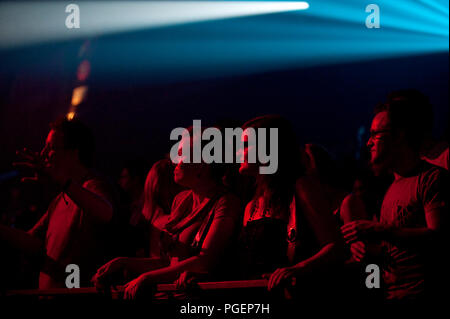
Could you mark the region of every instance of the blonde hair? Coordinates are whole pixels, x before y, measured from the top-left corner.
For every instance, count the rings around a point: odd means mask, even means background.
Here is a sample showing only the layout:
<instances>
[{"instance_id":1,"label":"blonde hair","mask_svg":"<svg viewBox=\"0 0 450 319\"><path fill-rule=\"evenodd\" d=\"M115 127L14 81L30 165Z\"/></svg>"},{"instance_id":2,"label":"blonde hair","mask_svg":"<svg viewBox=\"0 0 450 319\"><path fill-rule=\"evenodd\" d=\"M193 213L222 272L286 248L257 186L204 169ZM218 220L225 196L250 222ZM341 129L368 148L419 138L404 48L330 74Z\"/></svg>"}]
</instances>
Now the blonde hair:
<instances>
[{"instance_id":1,"label":"blonde hair","mask_svg":"<svg viewBox=\"0 0 450 319\"><path fill-rule=\"evenodd\" d=\"M170 214L172 201L176 194L183 189L174 182L173 174L174 168L169 158L165 158L156 162L150 170L145 181L144 194L144 202L142 212L142 214L147 221L152 222L157 215L164 214Z\"/></svg>"}]
</instances>

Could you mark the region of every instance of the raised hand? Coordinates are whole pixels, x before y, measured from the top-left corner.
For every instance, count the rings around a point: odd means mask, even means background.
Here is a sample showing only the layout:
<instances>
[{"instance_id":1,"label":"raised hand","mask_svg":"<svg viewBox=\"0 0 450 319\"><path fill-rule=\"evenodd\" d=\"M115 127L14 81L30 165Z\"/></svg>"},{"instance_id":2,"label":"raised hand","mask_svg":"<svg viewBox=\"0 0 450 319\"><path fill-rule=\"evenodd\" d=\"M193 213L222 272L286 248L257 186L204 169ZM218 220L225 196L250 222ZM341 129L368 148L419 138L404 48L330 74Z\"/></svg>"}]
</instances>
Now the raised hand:
<instances>
[{"instance_id":1,"label":"raised hand","mask_svg":"<svg viewBox=\"0 0 450 319\"><path fill-rule=\"evenodd\" d=\"M45 172L45 162L43 158L39 153L30 150L26 148L22 148L24 149L16 151L16 154L18 158L17 162L13 162L13 166L20 169L28 169L33 171L33 176L28 176L21 179L22 182L34 181L38 181L42 176Z\"/></svg>"},{"instance_id":2,"label":"raised hand","mask_svg":"<svg viewBox=\"0 0 450 319\"><path fill-rule=\"evenodd\" d=\"M20 180L23 182L32 181L51 181L58 184L58 185L62 186L68 181L69 177L67 174L68 172L60 165L56 165L49 160L48 156L34 152L28 149L24 148L24 149L17 151L16 154L18 156L18 160L12 164L17 168L22 168L30 170L33 172L33 176L24 177Z\"/></svg>"}]
</instances>

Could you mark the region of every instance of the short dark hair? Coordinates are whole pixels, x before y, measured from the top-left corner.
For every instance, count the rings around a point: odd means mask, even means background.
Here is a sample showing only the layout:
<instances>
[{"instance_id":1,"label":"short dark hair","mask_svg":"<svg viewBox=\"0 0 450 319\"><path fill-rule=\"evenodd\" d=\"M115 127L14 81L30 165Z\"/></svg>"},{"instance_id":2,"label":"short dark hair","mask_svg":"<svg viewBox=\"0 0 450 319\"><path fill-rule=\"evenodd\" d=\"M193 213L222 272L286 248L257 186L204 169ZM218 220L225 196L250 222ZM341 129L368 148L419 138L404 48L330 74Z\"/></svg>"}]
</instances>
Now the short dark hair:
<instances>
[{"instance_id":1,"label":"short dark hair","mask_svg":"<svg viewBox=\"0 0 450 319\"><path fill-rule=\"evenodd\" d=\"M431 137L433 126L433 110L431 105L427 96L415 89L406 89L392 92L388 95L387 102L377 105L375 109L375 115L385 110L388 114L393 130L401 130L405 131L408 144L415 149L419 149L425 139Z\"/></svg>"},{"instance_id":2,"label":"short dark hair","mask_svg":"<svg viewBox=\"0 0 450 319\"><path fill-rule=\"evenodd\" d=\"M94 136L92 130L78 119L69 120L66 118L60 118L50 124L50 129L61 132L63 134L63 138L64 148L67 149L78 150L79 160L81 164L87 167L92 166L94 154L95 146Z\"/></svg>"}]
</instances>

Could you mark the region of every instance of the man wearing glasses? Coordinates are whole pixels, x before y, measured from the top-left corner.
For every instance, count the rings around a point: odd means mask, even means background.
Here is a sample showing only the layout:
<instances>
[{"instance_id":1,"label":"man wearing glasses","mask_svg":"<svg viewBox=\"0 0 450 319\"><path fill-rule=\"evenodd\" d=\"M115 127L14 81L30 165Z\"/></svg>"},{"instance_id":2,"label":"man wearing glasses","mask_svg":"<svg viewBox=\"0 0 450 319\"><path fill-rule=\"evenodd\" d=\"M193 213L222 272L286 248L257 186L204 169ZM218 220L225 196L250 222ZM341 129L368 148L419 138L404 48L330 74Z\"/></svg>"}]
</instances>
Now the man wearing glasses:
<instances>
[{"instance_id":1,"label":"man wearing glasses","mask_svg":"<svg viewBox=\"0 0 450 319\"><path fill-rule=\"evenodd\" d=\"M431 110L419 100L404 98L397 94L397 98L392 99L376 108L367 145L371 156L370 164L376 174L386 171L393 173L395 178L384 197L379 221L358 220L342 226L342 232L347 243L359 242L358 255L364 256L366 251L365 242L379 242L382 264L384 286L387 299L422 298L436 298L437 282L442 283L446 276L444 265L440 258L445 255L444 242L448 235L449 196L448 173L444 170L421 160L420 155L421 146L429 131L432 118Z\"/></svg>"}]
</instances>

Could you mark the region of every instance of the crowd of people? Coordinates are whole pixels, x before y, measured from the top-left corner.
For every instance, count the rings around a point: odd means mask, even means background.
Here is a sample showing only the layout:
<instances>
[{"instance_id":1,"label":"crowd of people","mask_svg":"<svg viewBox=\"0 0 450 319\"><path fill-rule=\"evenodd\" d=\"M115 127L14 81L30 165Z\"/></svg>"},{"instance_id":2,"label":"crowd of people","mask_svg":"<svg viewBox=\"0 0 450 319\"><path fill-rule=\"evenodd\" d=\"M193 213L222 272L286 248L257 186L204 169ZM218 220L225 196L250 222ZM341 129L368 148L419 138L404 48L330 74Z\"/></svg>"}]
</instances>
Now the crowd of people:
<instances>
[{"instance_id":1,"label":"crowd of people","mask_svg":"<svg viewBox=\"0 0 450 319\"><path fill-rule=\"evenodd\" d=\"M12 212L14 223L5 217L0 226L0 245L8 249L6 265L21 255L19 264L39 267L38 289L65 288L66 265L77 264L81 271L81 286L95 286L100 291L108 290L111 286L123 285L123 298L155 297L154 285L160 283L174 283L182 291L200 281L267 279L267 289L271 294L288 298L363 298L375 295L366 285L366 265L375 264L381 269L381 287L375 296L387 299L433 298L439 294L446 268L446 246L449 222L448 144L432 140L433 114L428 98L416 90L395 91L375 108L367 147L370 153L370 164L355 179L351 191L340 183L333 158L322 146L314 144L300 145L290 122L279 115L265 115L247 121L241 128L278 128L278 170L273 174L261 174L259 169L264 163L248 161L248 135L243 135L243 163L175 163L168 157L155 162L149 171L143 162L129 162L123 168L118 183L120 190L92 168L94 140L90 129L77 119L62 119L52 124L43 150L39 154L26 149L18 151L18 161L13 165L33 175L22 179L51 183L60 191L34 226L25 220L19 225ZM195 135L180 145L180 149L191 148L195 139L200 137ZM7 289L21 287L16 282L8 282ZM13 207L20 207L20 196L16 195Z\"/></svg>"}]
</instances>

